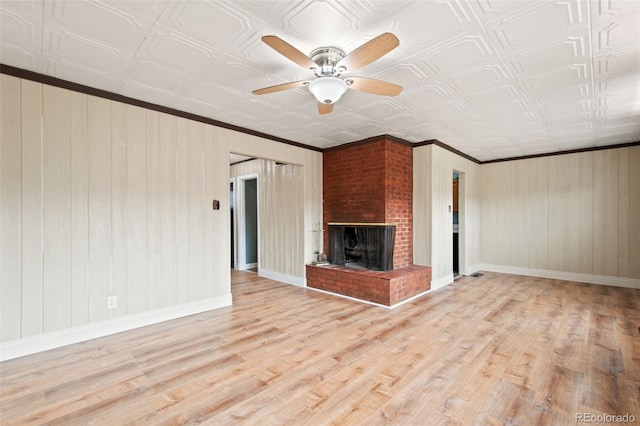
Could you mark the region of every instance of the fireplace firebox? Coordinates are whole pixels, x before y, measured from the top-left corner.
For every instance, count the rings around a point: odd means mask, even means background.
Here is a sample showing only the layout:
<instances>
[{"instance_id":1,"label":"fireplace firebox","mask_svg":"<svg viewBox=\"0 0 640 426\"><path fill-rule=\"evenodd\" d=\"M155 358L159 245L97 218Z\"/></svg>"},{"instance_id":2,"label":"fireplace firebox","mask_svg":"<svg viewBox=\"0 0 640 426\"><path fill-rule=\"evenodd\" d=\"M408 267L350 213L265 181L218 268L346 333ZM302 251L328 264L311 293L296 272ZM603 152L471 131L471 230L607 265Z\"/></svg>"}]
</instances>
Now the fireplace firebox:
<instances>
[{"instance_id":1,"label":"fireplace firebox","mask_svg":"<svg viewBox=\"0 0 640 426\"><path fill-rule=\"evenodd\" d=\"M329 261L333 264L382 271L389 271L393 269L393 254L396 224L384 223L329 223Z\"/></svg>"}]
</instances>

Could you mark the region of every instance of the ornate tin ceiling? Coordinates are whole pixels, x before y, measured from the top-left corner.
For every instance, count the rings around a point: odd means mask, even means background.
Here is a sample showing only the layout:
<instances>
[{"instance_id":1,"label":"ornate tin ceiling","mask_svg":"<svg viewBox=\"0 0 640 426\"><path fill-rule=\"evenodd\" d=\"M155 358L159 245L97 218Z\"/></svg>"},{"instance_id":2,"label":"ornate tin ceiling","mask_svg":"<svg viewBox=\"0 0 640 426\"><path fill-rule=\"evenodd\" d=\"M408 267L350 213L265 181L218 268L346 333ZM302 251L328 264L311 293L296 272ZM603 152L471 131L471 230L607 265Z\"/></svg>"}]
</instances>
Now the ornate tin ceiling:
<instances>
[{"instance_id":1,"label":"ornate tin ceiling","mask_svg":"<svg viewBox=\"0 0 640 426\"><path fill-rule=\"evenodd\" d=\"M160 1L0 1L0 62L6 64L207 117L323 149L385 133L412 142L436 139L481 161L640 141L640 3L636 0L503 1L499 0L415 1ZM330 115L318 115L316 102L306 88L259 96L251 95L253 89L313 77L312 73L292 63L259 40L262 35L275 34L307 54L319 46L335 46L348 52L387 30L400 38L400 47L352 75L382 79L405 86L400 96L389 98L348 90Z\"/></svg>"}]
</instances>

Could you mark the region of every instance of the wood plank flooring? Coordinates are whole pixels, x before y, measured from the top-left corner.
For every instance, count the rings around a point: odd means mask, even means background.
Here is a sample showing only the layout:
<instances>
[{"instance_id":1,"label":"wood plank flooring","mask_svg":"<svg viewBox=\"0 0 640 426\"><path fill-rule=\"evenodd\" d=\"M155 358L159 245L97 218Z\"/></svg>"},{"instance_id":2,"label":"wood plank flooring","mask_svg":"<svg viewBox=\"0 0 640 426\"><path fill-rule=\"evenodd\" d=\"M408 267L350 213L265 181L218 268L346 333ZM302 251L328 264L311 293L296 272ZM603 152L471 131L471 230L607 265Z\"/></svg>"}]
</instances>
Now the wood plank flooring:
<instances>
[{"instance_id":1,"label":"wood plank flooring","mask_svg":"<svg viewBox=\"0 0 640 426\"><path fill-rule=\"evenodd\" d=\"M0 421L1 425L58 424L211 424L398 425L473 424L574 425L577 413L633 415L640 424L640 290L589 285L553 280L489 273L479 278L465 277L448 286L393 310L369 305L264 279L250 272L233 272L233 306L0 363Z\"/></svg>"}]
</instances>

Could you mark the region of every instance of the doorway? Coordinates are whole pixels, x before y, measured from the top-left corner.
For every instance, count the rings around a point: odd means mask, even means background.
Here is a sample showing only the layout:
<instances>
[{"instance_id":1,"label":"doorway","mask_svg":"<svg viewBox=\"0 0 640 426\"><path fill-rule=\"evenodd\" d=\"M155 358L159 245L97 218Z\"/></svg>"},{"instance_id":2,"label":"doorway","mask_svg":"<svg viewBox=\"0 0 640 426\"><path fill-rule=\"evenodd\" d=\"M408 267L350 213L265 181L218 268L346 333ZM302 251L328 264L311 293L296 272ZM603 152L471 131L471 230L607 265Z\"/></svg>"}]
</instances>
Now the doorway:
<instances>
[{"instance_id":1,"label":"doorway","mask_svg":"<svg viewBox=\"0 0 640 426\"><path fill-rule=\"evenodd\" d=\"M460 227L461 216L460 211L460 190L461 174L453 170L452 179L452 203L453 207L452 212L452 224L453 236L452 234L453 244L452 257L453 275L455 279L461 276L460 271Z\"/></svg>"},{"instance_id":2,"label":"doorway","mask_svg":"<svg viewBox=\"0 0 640 426\"><path fill-rule=\"evenodd\" d=\"M234 188L235 198L234 210L236 219L234 232L237 236L235 247L235 269L242 270L250 270L257 273L259 263L258 200L258 177L256 173L251 175L239 176L236 182L238 187Z\"/></svg>"},{"instance_id":3,"label":"doorway","mask_svg":"<svg viewBox=\"0 0 640 426\"><path fill-rule=\"evenodd\" d=\"M231 255L230 257L231 261L231 269L235 268L236 255L235 245L236 247L235 236L235 213L234 209L235 205L235 198L234 187L235 179L231 178L230 181L230 233Z\"/></svg>"}]
</instances>

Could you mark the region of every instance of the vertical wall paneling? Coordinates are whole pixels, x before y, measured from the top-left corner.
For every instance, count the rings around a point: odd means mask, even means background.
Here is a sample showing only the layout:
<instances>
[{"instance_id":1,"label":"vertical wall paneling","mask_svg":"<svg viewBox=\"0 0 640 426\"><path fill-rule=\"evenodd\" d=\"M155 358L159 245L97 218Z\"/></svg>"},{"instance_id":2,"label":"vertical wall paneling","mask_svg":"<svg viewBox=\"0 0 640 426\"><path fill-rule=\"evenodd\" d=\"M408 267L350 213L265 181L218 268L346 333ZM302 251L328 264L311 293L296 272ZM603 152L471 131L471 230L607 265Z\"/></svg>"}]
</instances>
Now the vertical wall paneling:
<instances>
[{"instance_id":1,"label":"vertical wall paneling","mask_svg":"<svg viewBox=\"0 0 640 426\"><path fill-rule=\"evenodd\" d=\"M303 239L299 237L304 235L304 218L302 185L303 179L303 167L289 164L275 167L274 171L276 184L277 194L275 201L277 213L271 216L278 222L276 228L280 237L278 243L282 245L271 248L275 250L279 247L283 247L289 252L289 256L279 256L280 262L278 271L282 271L288 275L299 276L304 276L303 261L304 246Z\"/></svg>"},{"instance_id":2,"label":"vertical wall paneling","mask_svg":"<svg viewBox=\"0 0 640 426\"><path fill-rule=\"evenodd\" d=\"M269 161L259 161L258 182L258 212L259 216L258 223L258 231L270 229L279 229L268 238L263 235L258 237L258 242L260 246L258 250L259 260L259 267L262 269L279 270L283 267L284 259L279 259L279 262L273 263L269 257L269 252L278 244L283 244L284 242L281 228L275 215L278 209L277 201L281 183L282 183L276 174L276 166L275 162ZM245 261L250 264L250 258ZM247 191L245 191L245 198L247 195Z\"/></svg>"},{"instance_id":3,"label":"vertical wall paneling","mask_svg":"<svg viewBox=\"0 0 640 426\"><path fill-rule=\"evenodd\" d=\"M112 234L111 238L112 276L110 295L117 297L117 307L109 311L110 316L121 316L126 314L127 276L127 218L126 214L127 168L127 142L126 105L112 101L111 105L111 210Z\"/></svg>"},{"instance_id":4,"label":"vertical wall paneling","mask_svg":"<svg viewBox=\"0 0 640 426\"><path fill-rule=\"evenodd\" d=\"M413 255L414 263L418 265L431 266L431 210L430 206L431 200L431 176L432 168L430 167L431 161L432 145L428 145L413 149L413 216L414 220L413 231Z\"/></svg>"},{"instance_id":5,"label":"vertical wall paneling","mask_svg":"<svg viewBox=\"0 0 640 426\"><path fill-rule=\"evenodd\" d=\"M593 222L592 226L593 242L593 255L592 259L593 267L593 273L597 275L604 275L604 249L603 245L604 239L604 212L605 208L604 193L605 188L604 179L605 175L604 170L604 161L605 151L597 151L593 153L593 208Z\"/></svg>"},{"instance_id":6,"label":"vertical wall paneling","mask_svg":"<svg viewBox=\"0 0 640 426\"><path fill-rule=\"evenodd\" d=\"M509 245L505 244L508 232L507 226L508 222L504 216L508 215L507 206L509 199L505 196L501 196L498 194L511 194L510 178L511 172L511 165L507 163L497 163L496 167L488 168L481 168L484 178L482 188L486 195L483 198L484 203L481 209L482 213L481 238L481 242L483 251L491 262L500 264L507 261ZM492 239L487 237L492 235Z\"/></svg>"},{"instance_id":7,"label":"vertical wall paneling","mask_svg":"<svg viewBox=\"0 0 640 426\"><path fill-rule=\"evenodd\" d=\"M212 156L209 168L212 173L213 183L211 197L215 198L220 197L221 205L219 211L212 212L212 221L214 233L214 242L211 255L212 266L215 276L211 285L213 294L224 294L225 289L229 289L231 280L230 266L231 262L230 221L230 191L229 187L230 177L230 169L228 165L229 149L219 129L212 128L210 144Z\"/></svg>"},{"instance_id":8,"label":"vertical wall paneling","mask_svg":"<svg viewBox=\"0 0 640 426\"><path fill-rule=\"evenodd\" d=\"M573 154L568 157L568 167L564 167L565 173L564 177L567 181L567 192L564 202L563 224L567 230L565 234L566 238L562 247L568 254L568 263L567 270L571 272L578 272L579 268L579 222L577 218L581 213L579 209L581 188L579 179L580 169L580 158L578 154Z\"/></svg>"},{"instance_id":9,"label":"vertical wall paneling","mask_svg":"<svg viewBox=\"0 0 640 426\"><path fill-rule=\"evenodd\" d=\"M313 249L305 227L322 216L322 154L145 109L1 74L0 137L0 338L3 342L42 335L45 347L53 341L48 332L70 329L66 337L102 328L103 320L123 318L136 314L163 315L155 308L171 308L182 304L189 309L205 299L220 297L223 304L230 294L228 209L229 151L276 158L285 164L277 173L273 218L276 231L265 231L265 241L278 241L265 256L266 265L274 271L303 278L305 258L311 259ZM107 309L107 297L117 296L117 309ZM212 199L222 199L222 210L214 212L211 208Z\"/></svg>"},{"instance_id":10,"label":"vertical wall paneling","mask_svg":"<svg viewBox=\"0 0 640 426\"><path fill-rule=\"evenodd\" d=\"M111 294L112 278L112 208L112 155L111 132L111 115L110 102L104 99L93 97L88 97L88 135L89 157L89 302L89 318L91 322L107 319L110 315L107 309L107 297Z\"/></svg>"},{"instance_id":11,"label":"vertical wall paneling","mask_svg":"<svg viewBox=\"0 0 640 426\"><path fill-rule=\"evenodd\" d=\"M178 303L183 303L189 300L189 154L189 140L188 121L178 117L177 122L176 153L176 228L177 240L176 245L177 273L178 299Z\"/></svg>"},{"instance_id":12,"label":"vertical wall paneling","mask_svg":"<svg viewBox=\"0 0 640 426\"><path fill-rule=\"evenodd\" d=\"M70 96L71 120L71 224L71 276L72 298L71 303L72 323L75 326L89 323L89 283L88 279L89 265L89 153L88 130L88 95L72 92Z\"/></svg>"},{"instance_id":13,"label":"vertical wall paneling","mask_svg":"<svg viewBox=\"0 0 640 426\"><path fill-rule=\"evenodd\" d=\"M479 166L467 160L468 167L466 172L467 176L465 183L466 187L465 194L465 224L466 262L465 268L462 272L467 275L477 271L480 261L480 257L479 244L480 240L479 211L480 207L479 194Z\"/></svg>"},{"instance_id":14,"label":"vertical wall paneling","mask_svg":"<svg viewBox=\"0 0 640 426\"><path fill-rule=\"evenodd\" d=\"M433 259L434 261L434 268L436 272L433 276L440 277L451 275L453 278L453 215L449 208L453 204L452 199L453 195L452 182L453 165L447 151L439 149L435 151L435 159L436 169L434 175L434 218L438 224L437 228L434 225L434 236L432 253L436 254Z\"/></svg>"},{"instance_id":15,"label":"vertical wall paneling","mask_svg":"<svg viewBox=\"0 0 640 426\"><path fill-rule=\"evenodd\" d=\"M215 194L213 186L214 177L213 166L214 162L213 155L213 134L211 126L201 126L203 129L203 169L203 254L203 276L204 294L207 298L213 296L213 283L215 278L214 269L214 245L221 243L214 232L214 214L219 214L221 211L213 211L212 206L212 202ZM226 206L225 199L220 200L222 207Z\"/></svg>"},{"instance_id":16,"label":"vertical wall paneling","mask_svg":"<svg viewBox=\"0 0 640 426\"><path fill-rule=\"evenodd\" d=\"M484 176L482 189L488 192L483 198L484 203L481 210L483 212L481 226L481 237L482 251L486 254L486 258L493 262L498 262L497 244L491 244L489 239L485 235L495 235L497 240L499 229L499 221L498 214L500 207L497 203L496 196L489 191L489 188L496 187L500 177L500 169L497 167L493 168L482 168Z\"/></svg>"},{"instance_id":17,"label":"vertical wall paneling","mask_svg":"<svg viewBox=\"0 0 640 426\"><path fill-rule=\"evenodd\" d=\"M292 269L292 274L298 276L305 276L305 242L304 238L305 232L304 190L304 167L293 165L287 165L288 176L288 180L292 183L296 197L293 201L296 208L296 228L294 232L304 237L294 239L296 250L296 261L291 263Z\"/></svg>"},{"instance_id":18,"label":"vertical wall paneling","mask_svg":"<svg viewBox=\"0 0 640 426\"><path fill-rule=\"evenodd\" d=\"M301 191L303 194L302 206L304 213L304 224L305 234L304 243L305 263L310 263L313 259L313 252L318 249L316 243L317 233L313 231L317 228L317 224L322 222L322 182L323 178L322 161L322 154L312 151L305 151L303 160L304 167L302 167L303 183L303 187ZM319 240L322 241L322 236Z\"/></svg>"},{"instance_id":19,"label":"vertical wall paneling","mask_svg":"<svg viewBox=\"0 0 640 426\"><path fill-rule=\"evenodd\" d=\"M176 175L176 157L177 121L176 117L162 114L159 123L160 159L160 201L159 208L160 216L159 221L160 273L158 284L159 307L168 306L178 300L176 234L176 216L177 198Z\"/></svg>"},{"instance_id":20,"label":"vertical wall paneling","mask_svg":"<svg viewBox=\"0 0 640 426\"><path fill-rule=\"evenodd\" d=\"M278 165L271 163L271 169L269 174L272 178L271 184L275 189L270 200L275 209L279 201L284 209L291 209L295 211L295 206L288 199L284 200L283 193L289 189L295 197L295 188L288 188L288 178L286 165ZM296 249L295 241L287 241L285 235L287 231L282 223L278 219L274 217L272 223L281 231L276 234L270 245L272 247L279 245L281 247L288 247L289 253L294 253ZM278 270L290 270L291 266L286 258L279 258L277 264ZM296 222L292 221L290 225L292 233L296 227Z\"/></svg>"},{"instance_id":21,"label":"vertical wall paneling","mask_svg":"<svg viewBox=\"0 0 640 426\"><path fill-rule=\"evenodd\" d=\"M189 241L188 246L189 268L189 297L197 299L203 297L204 293L203 278L203 266L204 258L203 254L204 244L203 227L204 223L203 210L204 196L203 192L204 166L203 137L202 124L195 122L189 122L188 131L188 161L189 167L188 206L188 229Z\"/></svg>"},{"instance_id":22,"label":"vertical wall paneling","mask_svg":"<svg viewBox=\"0 0 640 426\"><path fill-rule=\"evenodd\" d=\"M160 158L159 131L159 112L146 110L147 164L147 185L146 189L147 197L146 223L147 249L147 287L148 309L155 309L160 307L159 282L160 261L159 232L159 228L158 219L160 214L159 205Z\"/></svg>"},{"instance_id":23,"label":"vertical wall paneling","mask_svg":"<svg viewBox=\"0 0 640 426\"><path fill-rule=\"evenodd\" d=\"M43 329L43 286L43 214L42 207L43 183L42 166L43 162L42 129L42 84L22 80L21 86L22 95L21 110L21 129L22 151L21 159L22 219L22 283L21 336L27 336L42 333Z\"/></svg>"},{"instance_id":24,"label":"vertical wall paneling","mask_svg":"<svg viewBox=\"0 0 640 426\"><path fill-rule=\"evenodd\" d=\"M629 176L629 148L623 148L618 151L618 158L619 162L618 171L618 221L617 238L618 242L617 253L617 275L621 277L629 277L629 226L630 224L629 207L630 196L629 191L630 187Z\"/></svg>"},{"instance_id":25,"label":"vertical wall paneling","mask_svg":"<svg viewBox=\"0 0 640 426\"><path fill-rule=\"evenodd\" d=\"M519 174L516 166L512 163L506 165L505 176L509 177L506 179L501 179L508 192L515 196L502 199L500 203L502 206L500 215L503 219L502 225L504 229L502 233L503 237L502 256L507 262L512 263L517 261L517 242L508 236L514 233L518 234L519 224L519 217L514 212L517 205L517 197L514 195L518 193L519 183Z\"/></svg>"},{"instance_id":26,"label":"vertical wall paneling","mask_svg":"<svg viewBox=\"0 0 640 426\"><path fill-rule=\"evenodd\" d=\"M44 331L52 331L71 327L71 263L70 248L71 244L70 221L70 95L69 91L44 85L43 89L44 135L43 143L44 211L43 236L44 240L43 285L43 296L47 302L44 306L43 318L44 322Z\"/></svg>"},{"instance_id":27,"label":"vertical wall paneling","mask_svg":"<svg viewBox=\"0 0 640 426\"><path fill-rule=\"evenodd\" d=\"M594 245L593 246L594 212L594 153L589 152L579 153L579 170L578 174L579 190L578 203L570 213L572 218L577 222L578 244L578 267L577 272L589 274L593 273Z\"/></svg>"},{"instance_id":28,"label":"vertical wall paneling","mask_svg":"<svg viewBox=\"0 0 640 426\"><path fill-rule=\"evenodd\" d=\"M548 269L549 254L549 161L549 157L533 159L535 167L534 184L532 187L532 206L535 210L534 221L534 228L536 231L532 240L531 249L533 253L531 267L541 269Z\"/></svg>"},{"instance_id":29,"label":"vertical wall paneling","mask_svg":"<svg viewBox=\"0 0 640 426\"><path fill-rule=\"evenodd\" d=\"M89 163L88 116L87 95L75 92L70 92L71 118L70 124L71 130L71 246L71 321L74 326L89 323L89 191Z\"/></svg>"},{"instance_id":30,"label":"vertical wall paneling","mask_svg":"<svg viewBox=\"0 0 640 426\"><path fill-rule=\"evenodd\" d=\"M259 204L258 213L261 217L258 221L258 229L273 227L280 230L273 234L272 238L267 239L258 237L258 241L261 245L259 249L260 263L260 268L265 268L267 263L271 263L271 269L278 270L284 266L284 259L278 259L279 261L274 264L266 259L261 259L278 244L284 244L282 230L274 213L277 209L278 192L281 190L282 180L276 171L279 169L273 161L266 162L261 162L262 168L258 178L258 184L260 188L258 191L258 200ZM289 250L291 253L291 248L289 245ZM249 263L249 258L246 262Z\"/></svg>"},{"instance_id":31,"label":"vertical wall paneling","mask_svg":"<svg viewBox=\"0 0 640 426\"><path fill-rule=\"evenodd\" d=\"M514 195L514 200L516 200L516 206L514 210L522 213L516 215L515 221L518 225L517 227L518 237L515 242L517 246L515 264L522 267L528 267L529 263L529 259L530 241L535 231L533 227L533 213L531 208L528 208L531 180L530 162L521 162L520 167L514 168L514 172L517 173L519 185Z\"/></svg>"},{"instance_id":32,"label":"vertical wall paneling","mask_svg":"<svg viewBox=\"0 0 640 426\"><path fill-rule=\"evenodd\" d=\"M604 182L604 195L603 200L604 204L603 253L603 275L610 276L618 276L617 266L618 266L618 209L618 156L619 150L608 150L604 152L603 176Z\"/></svg>"},{"instance_id":33,"label":"vertical wall paneling","mask_svg":"<svg viewBox=\"0 0 640 426\"><path fill-rule=\"evenodd\" d=\"M505 229L504 230L505 241L503 255L509 262L513 262L517 261L517 243L512 239L506 237L512 233L518 233L518 227L519 217L513 213L514 209L517 204L517 197L512 197L502 200L502 202L506 208L502 215L504 219L503 225ZM513 164L509 164L507 172L508 179L504 182L511 194L516 194L519 186L519 174Z\"/></svg>"},{"instance_id":34,"label":"vertical wall paneling","mask_svg":"<svg viewBox=\"0 0 640 426\"><path fill-rule=\"evenodd\" d=\"M21 260L22 243L21 226L21 207L22 203L21 174L21 96L20 79L4 75L0 75L0 143L0 337L4 340L10 340L20 337L21 329L21 295L22 291Z\"/></svg>"},{"instance_id":35,"label":"vertical wall paneling","mask_svg":"<svg viewBox=\"0 0 640 426\"><path fill-rule=\"evenodd\" d=\"M549 181L548 185L549 205L547 212L549 219L549 239L547 249L549 256L549 261L548 268L554 271L561 269L563 253L559 246L561 241L565 236L561 234L562 230L559 219L561 214L559 205L562 199L560 192L560 166L558 157L549 157ZM509 265L508 261L506 264Z\"/></svg>"},{"instance_id":36,"label":"vertical wall paneling","mask_svg":"<svg viewBox=\"0 0 640 426\"><path fill-rule=\"evenodd\" d=\"M575 170L577 170L577 156L572 154L562 158L561 161L556 162L557 196L555 200L555 218L556 232L550 232L550 238L554 241L554 245L557 249L556 255L558 267L550 269L571 271L571 259L576 247L573 243L575 236L575 230L572 228L575 221L571 219L572 211L577 204L574 197L577 188L572 178ZM559 159L558 155L550 159Z\"/></svg>"},{"instance_id":37,"label":"vertical wall paneling","mask_svg":"<svg viewBox=\"0 0 640 426\"><path fill-rule=\"evenodd\" d=\"M640 147L636 146L629 149L629 219L629 227L628 231L629 239L629 247L628 251L629 261L629 278L640 278L640 220L636 219L640 217ZM626 232L622 228L619 232Z\"/></svg>"},{"instance_id":38,"label":"vertical wall paneling","mask_svg":"<svg viewBox=\"0 0 640 426\"><path fill-rule=\"evenodd\" d=\"M127 141L127 198L126 203L127 231L127 293L126 297L127 313L132 314L142 312L148 309L147 283L147 184L146 113L144 109L128 105L126 109Z\"/></svg>"},{"instance_id":39,"label":"vertical wall paneling","mask_svg":"<svg viewBox=\"0 0 640 426\"><path fill-rule=\"evenodd\" d=\"M481 226L482 230L481 261L486 264L612 277L640 279L638 248L640 234L633 218L637 216L640 194L637 175L640 165L638 155L639 147L620 148L507 162L522 176L526 176L525 168L529 169L530 181L528 187L520 180L517 190L497 182L504 173L503 163L481 165ZM526 226L527 216L531 217L533 231L529 239L529 264L496 254L494 247L504 245L504 238L511 239L522 238L527 235ZM517 225L517 232L501 235L494 220L496 199L509 199L520 198L515 205L503 204L501 208L507 209L512 217L522 218Z\"/></svg>"},{"instance_id":40,"label":"vertical wall paneling","mask_svg":"<svg viewBox=\"0 0 640 426\"><path fill-rule=\"evenodd\" d=\"M564 229L561 222L561 218L564 213L561 203L563 202L563 187L567 184L561 181L561 175L562 169L559 163L560 160L556 155L549 158L549 181L548 185L549 203L548 213L549 221L549 239L548 243L549 261L549 269L554 270L563 270L565 266L564 258L566 255L560 244L563 239L566 238Z\"/></svg>"}]
</instances>

